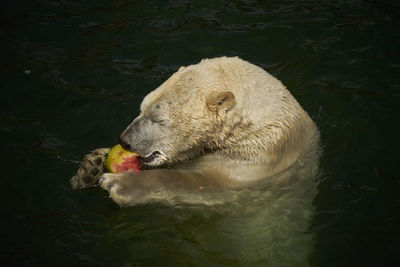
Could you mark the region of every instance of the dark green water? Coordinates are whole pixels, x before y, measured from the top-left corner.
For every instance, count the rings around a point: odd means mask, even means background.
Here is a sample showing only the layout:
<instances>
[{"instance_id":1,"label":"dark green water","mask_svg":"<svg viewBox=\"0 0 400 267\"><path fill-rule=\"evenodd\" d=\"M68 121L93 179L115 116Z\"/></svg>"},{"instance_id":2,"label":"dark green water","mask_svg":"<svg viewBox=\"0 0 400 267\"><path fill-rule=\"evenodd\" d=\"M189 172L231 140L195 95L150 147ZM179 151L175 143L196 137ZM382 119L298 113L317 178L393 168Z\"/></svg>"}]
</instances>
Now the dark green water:
<instances>
[{"instance_id":1,"label":"dark green water","mask_svg":"<svg viewBox=\"0 0 400 267\"><path fill-rule=\"evenodd\" d=\"M385 1L100 1L89 0L39 1L2 1L0 5L0 51L1 103L0 124L2 175L0 251L0 261L5 265L73 266L78 265L99 266L269 266L263 254L268 242L257 228L247 229L245 219L212 212L205 214L153 205L119 209L102 190L72 191L68 181L76 170L83 155L92 149L115 144L121 131L137 114L142 97L155 88L181 66L196 63L202 58L226 55L239 56L264 68L282 81L312 117L320 128L323 148L319 191L314 201L316 210L309 231L314 237L314 252L310 260L313 266L400 266L400 178L399 164L400 30L400 5ZM248 238L237 238L233 225L241 227Z\"/></svg>"}]
</instances>

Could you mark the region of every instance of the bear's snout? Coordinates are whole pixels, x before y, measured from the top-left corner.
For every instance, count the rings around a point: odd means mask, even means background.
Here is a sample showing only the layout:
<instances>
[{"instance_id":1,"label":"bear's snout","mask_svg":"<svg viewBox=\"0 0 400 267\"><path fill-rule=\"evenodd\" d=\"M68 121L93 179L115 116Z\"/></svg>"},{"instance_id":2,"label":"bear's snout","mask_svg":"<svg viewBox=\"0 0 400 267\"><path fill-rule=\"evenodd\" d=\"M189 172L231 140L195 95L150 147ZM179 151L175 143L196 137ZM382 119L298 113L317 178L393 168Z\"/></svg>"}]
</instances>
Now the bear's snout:
<instances>
[{"instance_id":1,"label":"bear's snout","mask_svg":"<svg viewBox=\"0 0 400 267\"><path fill-rule=\"evenodd\" d=\"M123 136L120 136L119 141L120 145L124 148L128 150L130 150L131 146L130 144L125 141L122 137Z\"/></svg>"}]
</instances>

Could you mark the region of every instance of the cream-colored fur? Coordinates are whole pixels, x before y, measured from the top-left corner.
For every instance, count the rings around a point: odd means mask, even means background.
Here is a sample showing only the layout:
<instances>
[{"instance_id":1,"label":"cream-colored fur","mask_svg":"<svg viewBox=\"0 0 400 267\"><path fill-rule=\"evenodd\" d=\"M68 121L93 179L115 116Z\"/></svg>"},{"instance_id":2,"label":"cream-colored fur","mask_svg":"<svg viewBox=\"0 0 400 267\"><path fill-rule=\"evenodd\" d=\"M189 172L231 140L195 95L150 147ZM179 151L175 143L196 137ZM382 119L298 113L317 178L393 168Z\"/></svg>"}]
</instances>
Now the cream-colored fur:
<instances>
[{"instance_id":1,"label":"cream-colored fur","mask_svg":"<svg viewBox=\"0 0 400 267\"><path fill-rule=\"evenodd\" d=\"M248 259L271 266L308 266L307 260L312 250L312 236L306 233L313 210L312 201L317 191L315 179L318 169L318 130L310 118L281 82L260 68L241 59L223 57L203 60L198 64L182 67L158 88L146 96L141 105L141 113L121 135L121 144L140 154L144 163L144 170L139 173L129 172L120 174L104 173L100 178L100 186L108 191L111 198L121 206L155 202L174 204L195 203L206 209L239 214L239 217L250 216L242 223L235 224L228 215L224 227L232 227L230 232L235 234L236 240L245 240L254 246L240 246L232 252L242 265L249 265ZM71 182L75 188L86 187L94 183L98 177L91 178L90 173L97 173L103 166L105 149L90 153ZM256 249L258 240L262 240L262 250Z\"/></svg>"},{"instance_id":2,"label":"cream-colored fur","mask_svg":"<svg viewBox=\"0 0 400 267\"><path fill-rule=\"evenodd\" d=\"M104 174L100 180L101 186L110 192L110 196L120 205L128 205L150 202L170 202L211 203L223 201L232 197L229 192L263 179L267 179L291 166L307 150L316 151L319 135L316 127L310 118L281 82L262 69L237 57L233 58L222 57L202 60L199 64L182 67L158 88L147 95L141 105L141 113L127 128L121 135L121 144L142 156L144 167L156 168L137 173L129 172L122 174Z\"/></svg>"},{"instance_id":3,"label":"cream-colored fur","mask_svg":"<svg viewBox=\"0 0 400 267\"><path fill-rule=\"evenodd\" d=\"M129 205L151 202L175 202L208 203L224 201L232 190L245 187L252 183L265 179L279 180L280 178L270 178L288 168L301 158L305 151L317 151L319 135L316 127L310 118L281 82L259 67L238 58L221 57L212 59L206 59L195 65L182 67L158 88L147 95L141 105L141 113L126 129L121 135L120 141L123 146L140 154L144 169L139 173L129 172L121 174L104 173L100 179L101 186L110 192L110 196L120 205ZM71 181L74 188L85 187L95 183L102 168L104 154L94 152L85 158L84 164ZM97 161L100 165L94 166Z\"/></svg>"},{"instance_id":4,"label":"cream-colored fur","mask_svg":"<svg viewBox=\"0 0 400 267\"><path fill-rule=\"evenodd\" d=\"M131 145L131 150L147 155L155 151L162 151L163 164L175 165L179 162L184 163L177 167L201 171L213 169L235 181L256 180L270 176L285 169L293 163L305 149L318 139L318 131L313 122L281 82L260 68L241 59L224 57L202 60L199 64L182 67L163 84L145 97L141 105L141 113L120 137ZM162 121L163 126L146 122L153 119ZM216 104L220 95L227 98L224 103Z\"/></svg>"}]
</instances>

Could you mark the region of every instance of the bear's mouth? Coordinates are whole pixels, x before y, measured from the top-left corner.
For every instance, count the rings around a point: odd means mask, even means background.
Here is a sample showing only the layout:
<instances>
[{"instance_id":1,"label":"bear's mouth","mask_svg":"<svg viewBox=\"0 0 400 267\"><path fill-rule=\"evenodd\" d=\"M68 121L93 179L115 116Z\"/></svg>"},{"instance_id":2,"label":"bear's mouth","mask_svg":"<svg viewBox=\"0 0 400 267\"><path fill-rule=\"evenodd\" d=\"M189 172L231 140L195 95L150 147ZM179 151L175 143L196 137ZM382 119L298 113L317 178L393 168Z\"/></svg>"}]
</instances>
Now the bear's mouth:
<instances>
[{"instance_id":1,"label":"bear's mouth","mask_svg":"<svg viewBox=\"0 0 400 267\"><path fill-rule=\"evenodd\" d=\"M139 156L139 160L142 164L150 166L158 166L162 164L165 160L165 157L164 157L162 152L158 151L155 151L146 156Z\"/></svg>"}]
</instances>

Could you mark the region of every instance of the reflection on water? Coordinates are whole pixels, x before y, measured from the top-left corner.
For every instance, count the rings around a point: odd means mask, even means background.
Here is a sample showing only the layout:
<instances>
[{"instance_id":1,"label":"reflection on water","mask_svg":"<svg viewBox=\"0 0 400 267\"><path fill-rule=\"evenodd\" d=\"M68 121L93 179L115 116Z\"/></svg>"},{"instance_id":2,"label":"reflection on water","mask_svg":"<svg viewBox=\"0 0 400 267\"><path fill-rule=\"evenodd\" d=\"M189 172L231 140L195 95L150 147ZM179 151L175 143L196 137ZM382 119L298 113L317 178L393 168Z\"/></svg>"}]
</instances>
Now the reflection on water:
<instances>
[{"instance_id":1,"label":"reflection on water","mask_svg":"<svg viewBox=\"0 0 400 267\"><path fill-rule=\"evenodd\" d=\"M281 173L247 188L238 190L233 197L234 201L213 206L197 205L180 205L173 207L163 207L151 205L122 209L116 217L109 218L103 223L107 231L105 239L129 255L127 262L136 261L148 264L155 264L160 259L165 263L182 265L200 262L205 265L250 266L266 265L271 266L306 266L313 249L313 234L309 230L311 219L314 211L313 200L317 192L318 154L314 148L303 155L293 166Z\"/></svg>"},{"instance_id":2,"label":"reflection on water","mask_svg":"<svg viewBox=\"0 0 400 267\"><path fill-rule=\"evenodd\" d=\"M400 223L397 146L399 118L397 110L400 87L399 74L399 5L386 1L193 1L94 1L88 0L15 2L6 0L0 3L0 70L2 90L0 120L1 153L3 177L1 181L3 210L1 241L1 260L10 265L102 265L241 266L278 266L290 262L306 262L305 258L312 250L312 265L324 266L394 266L399 262L398 227ZM303 173L294 166L291 178L275 184L265 183L240 194L242 202L216 207L169 207L149 205L121 209L111 202L103 191L94 189L83 192L71 191L68 180L75 171L82 156L92 149L115 144L121 131L137 114L142 97L155 88L181 66L196 63L202 58L222 55L239 56L264 68L283 81L321 129L323 151L319 175ZM316 177L320 182L316 192Z\"/></svg>"}]
</instances>

